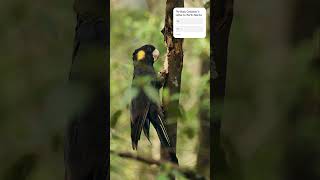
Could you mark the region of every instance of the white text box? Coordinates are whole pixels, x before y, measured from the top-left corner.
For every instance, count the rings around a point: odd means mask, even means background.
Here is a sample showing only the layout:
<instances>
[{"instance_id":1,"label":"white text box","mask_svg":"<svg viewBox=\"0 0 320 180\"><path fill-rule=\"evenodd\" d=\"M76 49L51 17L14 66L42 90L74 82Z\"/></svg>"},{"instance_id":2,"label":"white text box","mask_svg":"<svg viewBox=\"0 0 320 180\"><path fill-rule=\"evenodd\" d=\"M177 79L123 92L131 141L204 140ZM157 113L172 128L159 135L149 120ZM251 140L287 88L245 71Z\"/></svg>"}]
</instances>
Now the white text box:
<instances>
[{"instance_id":1,"label":"white text box","mask_svg":"<svg viewBox=\"0 0 320 180\"><path fill-rule=\"evenodd\" d=\"M173 11L173 36L176 38L205 38L206 34L206 9L204 8L174 8Z\"/></svg>"}]
</instances>

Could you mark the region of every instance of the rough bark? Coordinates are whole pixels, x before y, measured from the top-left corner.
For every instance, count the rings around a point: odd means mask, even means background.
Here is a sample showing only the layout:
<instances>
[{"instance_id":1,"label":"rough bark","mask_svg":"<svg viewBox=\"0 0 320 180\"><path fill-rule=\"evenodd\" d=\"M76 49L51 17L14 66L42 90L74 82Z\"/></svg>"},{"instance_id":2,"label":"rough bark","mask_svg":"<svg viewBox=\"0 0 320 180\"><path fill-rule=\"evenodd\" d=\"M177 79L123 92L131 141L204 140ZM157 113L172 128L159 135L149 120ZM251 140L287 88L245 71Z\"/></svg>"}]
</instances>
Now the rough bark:
<instances>
[{"instance_id":1,"label":"rough bark","mask_svg":"<svg viewBox=\"0 0 320 180\"><path fill-rule=\"evenodd\" d=\"M225 94L227 66L228 46L229 35L231 27L233 16L233 0L213 0L211 4L212 13L210 17L212 23L211 27L212 27L213 36L211 38L210 44L211 48L210 73L210 99L211 119L210 123L211 129L211 148L210 148L212 153L211 160L212 165L211 166L212 170L211 175L215 179L219 177L226 172L227 166L226 160L226 156L220 140L221 116L221 108L223 105ZM218 108L220 109L218 113Z\"/></svg>"},{"instance_id":2,"label":"rough bark","mask_svg":"<svg viewBox=\"0 0 320 180\"><path fill-rule=\"evenodd\" d=\"M107 131L109 123L107 122L109 109L107 105L109 91L107 86L109 85L107 53L108 37L109 33L107 27L107 1L101 0L92 1L86 0L75 0L75 9L77 17L77 25L75 30L74 49L72 58L72 62L69 79L70 86L77 87L76 91L86 91L85 97L87 100L82 109L77 112L70 120L67 129L65 141L65 180L88 180L107 179L108 175L109 163L108 145L109 135Z\"/></svg>"},{"instance_id":3,"label":"rough bark","mask_svg":"<svg viewBox=\"0 0 320 180\"><path fill-rule=\"evenodd\" d=\"M167 77L167 81L164 88L167 88L169 91L169 98L163 98L163 106L165 114L166 122L166 128L167 128L171 143L173 145L173 149L169 150L161 146L161 158L167 160L171 159L169 157L168 151L176 152L177 127L177 120L179 113L179 99L170 100L170 96L180 93L181 81L181 74L183 66L183 39L177 39L173 37L173 9L176 7L184 7L184 0L167 0L166 3L165 19L165 23L164 27L162 31L167 48L168 73Z\"/></svg>"}]
</instances>

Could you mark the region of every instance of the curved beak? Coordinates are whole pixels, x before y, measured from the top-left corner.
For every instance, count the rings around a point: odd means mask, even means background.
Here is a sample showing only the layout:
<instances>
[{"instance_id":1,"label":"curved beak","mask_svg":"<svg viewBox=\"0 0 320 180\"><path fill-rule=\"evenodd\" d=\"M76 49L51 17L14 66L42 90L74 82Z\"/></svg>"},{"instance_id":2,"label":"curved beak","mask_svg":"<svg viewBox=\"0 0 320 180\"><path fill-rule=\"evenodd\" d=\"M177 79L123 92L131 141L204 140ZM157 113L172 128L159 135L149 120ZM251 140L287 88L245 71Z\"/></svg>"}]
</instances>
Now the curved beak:
<instances>
[{"instance_id":1,"label":"curved beak","mask_svg":"<svg viewBox=\"0 0 320 180\"><path fill-rule=\"evenodd\" d=\"M158 58L160 54L160 53L156 48L152 53L154 61L156 61Z\"/></svg>"}]
</instances>

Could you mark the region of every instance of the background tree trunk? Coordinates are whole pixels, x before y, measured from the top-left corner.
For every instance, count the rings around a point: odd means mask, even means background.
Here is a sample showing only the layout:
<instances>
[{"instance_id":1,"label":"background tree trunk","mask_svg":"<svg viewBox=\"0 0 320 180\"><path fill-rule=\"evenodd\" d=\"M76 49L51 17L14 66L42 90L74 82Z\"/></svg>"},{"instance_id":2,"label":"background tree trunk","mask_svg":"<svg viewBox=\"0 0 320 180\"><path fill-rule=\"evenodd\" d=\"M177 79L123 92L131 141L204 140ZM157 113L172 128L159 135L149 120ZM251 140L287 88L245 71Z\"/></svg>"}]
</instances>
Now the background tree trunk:
<instances>
[{"instance_id":1,"label":"background tree trunk","mask_svg":"<svg viewBox=\"0 0 320 180\"><path fill-rule=\"evenodd\" d=\"M291 18L291 4L290 0L270 0L263 3L258 0L244 0L240 3L236 3L237 9L243 18L244 36L243 42L239 43L234 41L230 44L249 42L252 51L246 51L241 58L241 53L233 54L232 63L239 62L229 73L230 80L228 85L225 109L221 132L223 138L223 142L227 155L227 161L230 168L231 179L257 179L264 180L273 179L275 180L282 179L282 172L278 170L282 168L283 146L285 138L284 136L287 127L283 118L290 100L291 93L295 89L293 85L294 80L293 71L295 65L290 58L288 39L289 25Z\"/></svg>"},{"instance_id":2,"label":"background tree trunk","mask_svg":"<svg viewBox=\"0 0 320 180\"><path fill-rule=\"evenodd\" d=\"M215 0L211 2L212 15L210 17L212 24L213 37L211 37L210 46L211 46L210 75L210 98L211 116L212 120L210 121L211 131L211 137L213 137L211 140L211 149L212 157L211 161L212 163L211 167L213 170L211 173L212 179L218 179L227 173L227 168L226 155L222 146L220 138L221 118L222 107L224 102L225 92L225 88L227 69L228 45L229 37L233 16L233 0Z\"/></svg>"},{"instance_id":3,"label":"background tree trunk","mask_svg":"<svg viewBox=\"0 0 320 180\"><path fill-rule=\"evenodd\" d=\"M170 139L171 143L174 147L171 151L176 152L177 128L177 120L179 113L179 99L169 100L174 95L180 94L181 80L181 74L183 66L183 39L177 39L173 37L173 9L176 7L184 7L184 0L167 0L166 3L165 19L165 23L164 27L162 31L167 48L168 73L167 82L166 80L165 86L169 91L169 98L163 98L163 106L165 113L166 121L166 125ZM167 150L163 147L161 147L161 158L169 161L169 156Z\"/></svg>"},{"instance_id":4,"label":"background tree trunk","mask_svg":"<svg viewBox=\"0 0 320 180\"><path fill-rule=\"evenodd\" d=\"M244 55L231 53L233 62L239 61L238 64L231 66L230 80L228 84L228 93L226 107L228 113L224 113L222 132L232 144L236 155L232 157L228 151L228 163L234 171L240 171L243 179L312 179L316 176L314 165L319 157L316 153L314 144L317 144L313 134L310 139L306 138L302 129L311 124L316 125L315 120L317 116L316 111L312 112L317 106L316 99L317 95L307 85L312 79L306 75L311 71L306 66L310 61L309 45L305 38L311 37L314 30L309 29L310 24L314 24L318 13L310 13L312 7L317 7L314 0L310 7L304 9L306 1L296 1L300 4L295 6L293 0L271 0L261 4L261 1L253 0L245 0L238 4L239 15L243 17L241 26L245 29L241 31L244 38L237 45L248 42L253 51L244 51ZM292 111L291 106L297 104ZM314 174L307 176L312 170ZM296 11L291 7L296 6ZM230 44L236 44L235 40ZM233 72L236 68L238 73ZM317 86L313 83L312 87ZM239 179L239 176L233 178ZM300 117L296 115L300 113ZM308 132L312 132L312 128Z\"/></svg>"},{"instance_id":5,"label":"background tree trunk","mask_svg":"<svg viewBox=\"0 0 320 180\"><path fill-rule=\"evenodd\" d=\"M103 180L107 179L109 158L108 149L109 134L107 130L109 123L107 123L109 109L107 105L109 91L108 90L109 78L107 73L109 69L107 59L108 41L109 32L107 24L107 9L107 1L103 0L76 0L74 6L75 11L77 15L77 24L75 32L74 49L69 80L70 85L78 88L85 89L85 96L87 100L82 109L77 112L72 118L68 127L65 142L65 180Z\"/></svg>"},{"instance_id":6,"label":"background tree trunk","mask_svg":"<svg viewBox=\"0 0 320 180\"><path fill-rule=\"evenodd\" d=\"M210 142L208 138L209 136L210 138L210 115L209 108L204 106L200 103L199 112L199 121L200 125L199 129L199 148L197 156L197 162L196 166L197 172L206 177L209 179L210 175ZM210 65L209 57L207 53L203 53L202 55L201 62L201 75L204 75L210 72ZM209 92L204 92L204 93L199 99L199 101L202 102L210 98L209 96ZM209 81L208 84L209 86Z\"/></svg>"},{"instance_id":7,"label":"background tree trunk","mask_svg":"<svg viewBox=\"0 0 320 180\"><path fill-rule=\"evenodd\" d=\"M298 48L306 42L313 42L312 47L314 52L310 52L309 59L305 59L306 65L305 72L302 77L303 84L294 103L290 107L288 115L288 127L287 140L285 150L285 179L290 180L306 179L315 180L320 178L320 174L316 170L320 166L319 159L320 159L318 142L317 137L319 137L319 129L310 128L308 129L303 129L306 127L320 127L319 116L320 118L320 93L319 89L320 75L320 14L317 7L320 7L320 1L306 0L304 1L294 0L293 9L293 17L290 32L290 44L293 49Z\"/></svg>"},{"instance_id":8,"label":"background tree trunk","mask_svg":"<svg viewBox=\"0 0 320 180\"><path fill-rule=\"evenodd\" d=\"M200 102L205 102L205 101L210 99L210 95L209 93L210 89L206 90L205 90L203 94L199 97L199 103L200 105L198 114L200 127L199 128L199 147L197 155L197 160L196 167L197 171L208 179L210 179L210 142L208 138L209 136L210 138L210 107L205 106ZM204 50L200 55L200 71L201 77L209 73L210 71L210 52L208 52ZM210 28L211 30L210 23L210 1L209 1L205 4L201 4L206 8L207 12L207 35L206 39L210 41ZM206 86L209 86L210 81L208 81L207 83L206 81Z\"/></svg>"}]
</instances>

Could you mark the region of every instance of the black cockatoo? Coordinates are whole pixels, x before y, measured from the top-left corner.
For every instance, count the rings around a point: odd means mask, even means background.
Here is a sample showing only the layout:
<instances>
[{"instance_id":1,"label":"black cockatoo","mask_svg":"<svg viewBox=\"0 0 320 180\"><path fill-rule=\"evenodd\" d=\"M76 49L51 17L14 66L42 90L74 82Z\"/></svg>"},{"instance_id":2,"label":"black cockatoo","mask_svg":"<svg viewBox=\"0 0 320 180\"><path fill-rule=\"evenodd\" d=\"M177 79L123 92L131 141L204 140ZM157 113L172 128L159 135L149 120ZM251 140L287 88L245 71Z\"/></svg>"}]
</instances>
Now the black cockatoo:
<instances>
[{"instance_id":1,"label":"black cockatoo","mask_svg":"<svg viewBox=\"0 0 320 180\"><path fill-rule=\"evenodd\" d=\"M159 51L152 45L144 45L134 51L133 56L133 61L134 69L133 76L132 87L138 90L138 92L136 96L132 98L131 105L131 131L132 147L135 151L137 149L141 134L142 130L150 142L149 135L150 121L157 133L160 141L163 146L167 148L172 148L169 137L166 128L164 124L164 115L161 107L159 103L160 99L159 94L159 90L162 86L162 83L159 79L155 71L153 66L154 62L158 59L159 55ZM145 91L139 80L139 79L143 78L148 78L150 81L143 85L148 85L155 89L157 93L158 102L148 96ZM171 161L178 163L175 153L172 152L170 155Z\"/></svg>"}]
</instances>

